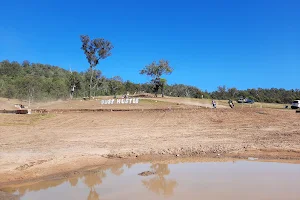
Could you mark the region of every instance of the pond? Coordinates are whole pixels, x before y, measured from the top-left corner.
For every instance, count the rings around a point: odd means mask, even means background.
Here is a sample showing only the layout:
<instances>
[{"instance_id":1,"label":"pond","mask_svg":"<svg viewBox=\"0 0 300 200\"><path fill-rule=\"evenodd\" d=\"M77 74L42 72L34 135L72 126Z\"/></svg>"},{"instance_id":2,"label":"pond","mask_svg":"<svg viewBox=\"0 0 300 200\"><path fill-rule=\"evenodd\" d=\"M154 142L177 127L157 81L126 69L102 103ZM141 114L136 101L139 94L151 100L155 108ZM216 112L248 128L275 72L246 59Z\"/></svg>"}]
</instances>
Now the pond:
<instances>
[{"instance_id":1,"label":"pond","mask_svg":"<svg viewBox=\"0 0 300 200\"><path fill-rule=\"evenodd\" d=\"M212 200L217 199L227 200L266 199L270 199L274 200L279 199L300 200L300 164L293 164L269 162L245 161L237 161L235 162L209 162L168 164L164 163L122 164L115 165L111 168L94 170L79 176L66 179L47 181L19 186L16 188L6 188L4 191L20 195L20 199L25 200L50 200L57 199L72 200L125 199L208 199ZM137 175L142 172L150 172L145 176Z\"/></svg>"}]
</instances>

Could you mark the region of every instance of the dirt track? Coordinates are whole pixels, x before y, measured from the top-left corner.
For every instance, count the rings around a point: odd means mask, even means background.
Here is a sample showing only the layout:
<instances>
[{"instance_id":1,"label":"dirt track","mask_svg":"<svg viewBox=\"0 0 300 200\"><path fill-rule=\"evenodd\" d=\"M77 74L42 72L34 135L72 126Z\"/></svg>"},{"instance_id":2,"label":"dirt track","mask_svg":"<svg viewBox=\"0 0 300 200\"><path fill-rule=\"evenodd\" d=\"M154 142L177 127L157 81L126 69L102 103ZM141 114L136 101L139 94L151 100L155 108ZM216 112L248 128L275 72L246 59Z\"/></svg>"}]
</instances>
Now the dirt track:
<instances>
[{"instance_id":1,"label":"dirt track","mask_svg":"<svg viewBox=\"0 0 300 200\"><path fill-rule=\"evenodd\" d=\"M300 115L291 110L262 109L252 108L218 109L194 108L196 109L180 110L150 111L152 110L124 112L89 112L77 113L20 115L0 114L0 185L9 182L25 180L102 164L111 158L139 158L143 155L201 156L218 157L242 157L253 156L270 159L300 159Z\"/></svg>"}]
</instances>

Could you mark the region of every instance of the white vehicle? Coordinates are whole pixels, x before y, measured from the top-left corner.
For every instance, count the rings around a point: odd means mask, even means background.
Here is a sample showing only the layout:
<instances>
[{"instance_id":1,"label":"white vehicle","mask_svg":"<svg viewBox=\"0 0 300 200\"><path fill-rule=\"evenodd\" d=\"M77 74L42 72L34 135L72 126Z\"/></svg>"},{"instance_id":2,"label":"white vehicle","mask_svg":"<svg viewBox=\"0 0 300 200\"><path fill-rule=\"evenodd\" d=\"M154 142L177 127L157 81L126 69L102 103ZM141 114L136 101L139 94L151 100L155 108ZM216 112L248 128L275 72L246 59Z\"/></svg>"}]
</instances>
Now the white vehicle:
<instances>
[{"instance_id":1,"label":"white vehicle","mask_svg":"<svg viewBox=\"0 0 300 200\"><path fill-rule=\"evenodd\" d=\"M292 103L291 107L292 109L296 109L300 108L300 100L294 100Z\"/></svg>"}]
</instances>

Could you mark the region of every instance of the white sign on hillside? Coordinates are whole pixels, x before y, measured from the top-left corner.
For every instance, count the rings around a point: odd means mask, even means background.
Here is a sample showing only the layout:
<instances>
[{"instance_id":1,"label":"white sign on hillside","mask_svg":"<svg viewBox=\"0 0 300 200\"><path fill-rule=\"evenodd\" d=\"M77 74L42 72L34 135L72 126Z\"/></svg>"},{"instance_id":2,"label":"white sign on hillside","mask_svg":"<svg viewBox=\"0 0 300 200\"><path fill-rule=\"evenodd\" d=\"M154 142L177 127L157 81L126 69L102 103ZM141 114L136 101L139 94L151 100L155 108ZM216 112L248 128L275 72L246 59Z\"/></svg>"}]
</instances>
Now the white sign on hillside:
<instances>
[{"instance_id":1,"label":"white sign on hillside","mask_svg":"<svg viewBox=\"0 0 300 200\"><path fill-rule=\"evenodd\" d=\"M137 98L134 98L130 99L115 99L101 100L101 104L103 105L110 104L137 104L139 103L139 99Z\"/></svg>"}]
</instances>

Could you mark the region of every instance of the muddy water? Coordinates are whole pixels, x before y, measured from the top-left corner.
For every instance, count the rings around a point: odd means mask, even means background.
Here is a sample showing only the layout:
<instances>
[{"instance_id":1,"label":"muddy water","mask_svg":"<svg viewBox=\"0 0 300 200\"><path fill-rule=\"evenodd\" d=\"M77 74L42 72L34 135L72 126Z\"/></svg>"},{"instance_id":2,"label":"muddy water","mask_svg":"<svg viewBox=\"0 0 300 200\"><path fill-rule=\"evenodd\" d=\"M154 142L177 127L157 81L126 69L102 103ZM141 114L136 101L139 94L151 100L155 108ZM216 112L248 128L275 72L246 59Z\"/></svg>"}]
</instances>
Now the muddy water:
<instances>
[{"instance_id":1,"label":"muddy water","mask_svg":"<svg viewBox=\"0 0 300 200\"><path fill-rule=\"evenodd\" d=\"M237 162L224 162L165 164L154 163L144 164L124 164L117 165L111 168L97 170L78 177L61 180L48 181L20 186L16 188L6 188L5 191L15 194L19 194L21 200L35 200L39 199L48 200L58 199L71 200L125 199L208 199L212 200L217 199L227 200L254 199L270 199L274 200L279 199L300 200L300 164L291 164L264 162L244 161ZM138 174L149 170L153 175L145 176L139 176Z\"/></svg>"}]
</instances>

